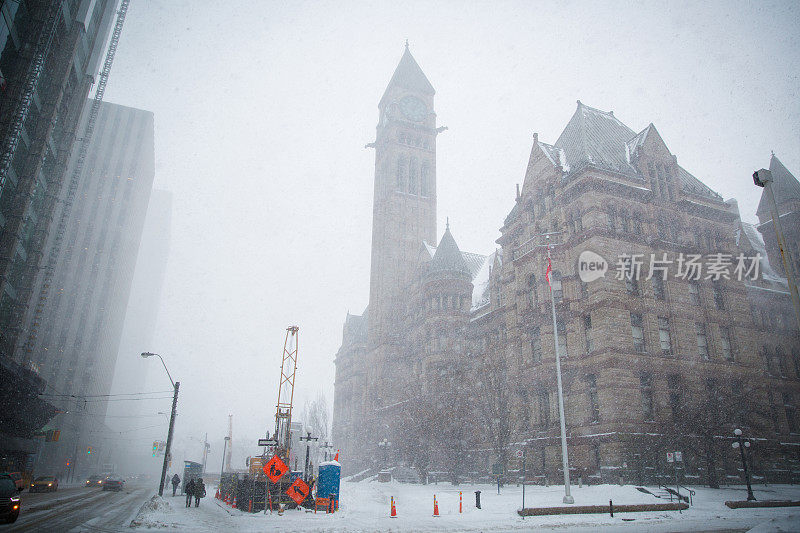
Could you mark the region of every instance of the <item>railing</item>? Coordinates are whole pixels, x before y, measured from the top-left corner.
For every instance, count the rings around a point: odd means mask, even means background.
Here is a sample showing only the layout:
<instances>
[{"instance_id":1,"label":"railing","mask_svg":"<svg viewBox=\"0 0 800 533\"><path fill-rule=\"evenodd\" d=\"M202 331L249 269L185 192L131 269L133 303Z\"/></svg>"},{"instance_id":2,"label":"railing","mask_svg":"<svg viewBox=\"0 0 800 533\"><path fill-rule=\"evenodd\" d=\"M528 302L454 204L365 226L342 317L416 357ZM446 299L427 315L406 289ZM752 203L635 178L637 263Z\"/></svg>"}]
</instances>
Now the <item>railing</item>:
<instances>
[{"instance_id":1,"label":"railing","mask_svg":"<svg viewBox=\"0 0 800 533\"><path fill-rule=\"evenodd\" d=\"M689 488L682 485L671 486L659 482L658 488L664 490L670 494L670 501L673 495L678 497L679 501L686 498L686 496L677 494L676 489L684 489L688 494L688 502L691 507L693 504L693 496L695 495L695 491Z\"/></svg>"}]
</instances>

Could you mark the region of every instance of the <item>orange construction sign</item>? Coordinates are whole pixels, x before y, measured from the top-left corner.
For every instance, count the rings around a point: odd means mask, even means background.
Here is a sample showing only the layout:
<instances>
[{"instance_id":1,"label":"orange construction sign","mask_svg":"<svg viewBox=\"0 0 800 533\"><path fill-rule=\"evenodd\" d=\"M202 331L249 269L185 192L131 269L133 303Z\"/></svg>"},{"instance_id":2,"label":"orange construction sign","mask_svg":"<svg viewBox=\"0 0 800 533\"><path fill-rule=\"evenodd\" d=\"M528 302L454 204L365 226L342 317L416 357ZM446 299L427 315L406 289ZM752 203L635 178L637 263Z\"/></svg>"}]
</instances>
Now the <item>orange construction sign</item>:
<instances>
[{"instance_id":1,"label":"orange construction sign","mask_svg":"<svg viewBox=\"0 0 800 533\"><path fill-rule=\"evenodd\" d=\"M276 455L274 455L263 468L264 472L273 483L277 482L288 470L288 466Z\"/></svg>"},{"instance_id":2,"label":"orange construction sign","mask_svg":"<svg viewBox=\"0 0 800 533\"><path fill-rule=\"evenodd\" d=\"M299 505L307 498L310 493L310 488L302 479L298 478L286 491L286 494Z\"/></svg>"}]
</instances>

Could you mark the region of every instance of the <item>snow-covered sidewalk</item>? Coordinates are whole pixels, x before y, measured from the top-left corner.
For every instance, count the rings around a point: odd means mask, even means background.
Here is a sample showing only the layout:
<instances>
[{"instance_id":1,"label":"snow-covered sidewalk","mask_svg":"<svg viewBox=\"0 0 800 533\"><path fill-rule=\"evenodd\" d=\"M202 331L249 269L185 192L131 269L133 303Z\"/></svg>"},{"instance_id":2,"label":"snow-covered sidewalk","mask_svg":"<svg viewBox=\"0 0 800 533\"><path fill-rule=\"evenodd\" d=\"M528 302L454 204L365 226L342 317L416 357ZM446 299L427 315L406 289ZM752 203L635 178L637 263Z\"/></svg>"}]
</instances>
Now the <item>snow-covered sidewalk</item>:
<instances>
[{"instance_id":1,"label":"snow-covered sidewalk","mask_svg":"<svg viewBox=\"0 0 800 533\"><path fill-rule=\"evenodd\" d=\"M540 529L579 530L588 531L601 527L610 531L686 531L731 529L746 530L760 525L760 531L781 530L788 524L798 524L794 531L800 531L800 508L727 509L725 500L741 500L747 495L743 488L710 489L697 486L692 508L683 512L616 513L612 519L609 514L557 515L521 518L516 512L522 505L522 488L514 486L503 487L499 496L495 485L416 485L370 482L352 483L344 482L342 486L340 511L332 515L294 510L282 514L249 514L230 507L212 497L203 498L200 507L184 508L182 498L165 498L171 506L158 506L142 515L140 527L204 532L233 531L341 532L498 532ZM576 505L607 505L610 498L615 504L660 503L666 501L638 491L632 486L599 485L572 489ZM526 507L562 506L563 486L528 486L526 490ZM800 486L764 486L754 488L758 499L800 500ZM390 518L390 496L395 498L398 518ZM482 509L475 508L475 490L481 490ZM433 517L433 494L438 500L440 517ZM463 499L463 513L459 513L459 491ZM208 493L213 495L215 488L210 486Z\"/></svg>"}]
</instances>

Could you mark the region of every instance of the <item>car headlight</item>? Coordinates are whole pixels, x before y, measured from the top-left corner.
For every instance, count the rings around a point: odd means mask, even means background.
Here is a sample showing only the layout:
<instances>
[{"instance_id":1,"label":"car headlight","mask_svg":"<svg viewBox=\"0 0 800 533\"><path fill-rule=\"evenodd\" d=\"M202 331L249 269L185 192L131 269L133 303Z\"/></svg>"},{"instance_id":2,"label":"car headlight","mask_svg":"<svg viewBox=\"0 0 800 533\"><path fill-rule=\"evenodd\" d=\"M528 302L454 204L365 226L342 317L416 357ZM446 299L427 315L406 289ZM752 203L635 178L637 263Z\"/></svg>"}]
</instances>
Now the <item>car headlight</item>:
<instances>
[{"instance_id":1,"label":"car headlight","mask_svg":"<svg viewBox=\"0 0 800 533\"><path fill-rule=\"evenodd\" d=\"M52 486L52 483L48 483L48 486Z\"/></svg>"}]
</instances>

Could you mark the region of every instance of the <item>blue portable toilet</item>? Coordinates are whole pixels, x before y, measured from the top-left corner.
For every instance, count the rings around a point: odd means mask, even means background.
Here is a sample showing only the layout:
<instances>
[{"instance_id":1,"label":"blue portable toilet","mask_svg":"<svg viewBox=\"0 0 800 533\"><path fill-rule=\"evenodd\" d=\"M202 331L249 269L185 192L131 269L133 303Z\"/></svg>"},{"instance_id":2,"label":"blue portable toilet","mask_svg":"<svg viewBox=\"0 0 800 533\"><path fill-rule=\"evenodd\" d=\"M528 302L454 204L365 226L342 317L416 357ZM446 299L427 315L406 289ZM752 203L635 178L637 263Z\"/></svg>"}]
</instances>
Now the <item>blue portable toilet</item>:
<instances>
[{"instance_id":1,"label":"blue portable toilet","mask_svg":"<svg viewBox=\"0 0 800 533\"><path fill-rule=\"evenodd\" d=\"M317 498L328 498L332 495L335 501L334 505L338 508L340 486L341 470L341 464L337 461L327 461L319 464L319 473L317 485Z\"/></svg>"}]
</instances>

